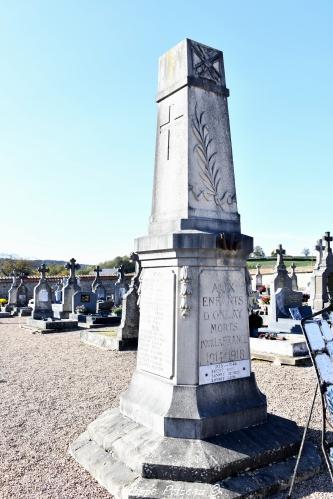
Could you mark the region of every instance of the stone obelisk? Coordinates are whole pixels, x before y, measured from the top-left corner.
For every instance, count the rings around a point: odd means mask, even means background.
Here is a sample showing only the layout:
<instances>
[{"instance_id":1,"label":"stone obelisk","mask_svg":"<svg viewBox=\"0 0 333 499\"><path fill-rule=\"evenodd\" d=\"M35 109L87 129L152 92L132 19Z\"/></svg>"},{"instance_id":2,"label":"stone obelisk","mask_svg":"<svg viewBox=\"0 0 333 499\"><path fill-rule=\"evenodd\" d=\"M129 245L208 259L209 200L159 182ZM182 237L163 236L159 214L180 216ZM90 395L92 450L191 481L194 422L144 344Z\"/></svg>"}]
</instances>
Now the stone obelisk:
<instances>
[{"instance_id":1,"label":"stone obelisk","mask_svg":"<svg viewBox=\"0 0 333 499\"><path fill-rule=\"evenodd\" d=\"M249 334L245 272L246 258L252 250L252 238L241 234L237 206L227 101L229 93L226 87L222 52L187 39L160 58L159 68L157 141L152 210L149 227L149 236L136 240L136 249L142 265L138 359L137 370L128 391L121 397L121 411L126 415L166 436L189 438L204 438L263 422L266 417L266 399L258 390L250 370ZM187 404L178 404L181 397L186 397Z\"/></svg>"},{"instance_id":2,"label":"stone obelisk","mask_svg":"<svg viewBox=\"0 0 333 499\"><path fill-rule=\"evenodd\" d=\"M250 364L249 333L246 280L246 260L253 248L253 238L241 234L236 196L227 100L229 93L226 87L222 52L187 39L161 57L159 64L157 142L152 210L148 236L137 239L135 244L142 268L139 289L140 316L137 367L128 389L120 396L120 409L107 411L99 418L71 446L72 455L117 497L158 498L185 496L194 498L219 496L220 492L239 489L239 484L216 482L236 473L260 466L264 467L295 453L299 439L295 423L267 415L266 398L258 389ZM252 490L269 488L277 477L273 477L262 485L255 478Z\"/></svg>"}]
</instances>

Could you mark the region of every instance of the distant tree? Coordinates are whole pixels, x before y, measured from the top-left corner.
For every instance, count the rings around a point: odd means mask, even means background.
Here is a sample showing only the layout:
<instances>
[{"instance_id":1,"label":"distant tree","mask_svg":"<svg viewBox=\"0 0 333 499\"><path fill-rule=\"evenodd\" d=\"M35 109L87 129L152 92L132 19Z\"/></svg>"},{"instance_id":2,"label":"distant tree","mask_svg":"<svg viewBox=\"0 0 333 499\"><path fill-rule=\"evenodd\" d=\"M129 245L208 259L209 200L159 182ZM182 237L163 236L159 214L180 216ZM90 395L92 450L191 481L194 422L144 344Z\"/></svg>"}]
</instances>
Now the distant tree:
<instances>
[{"instance_id":1,"label":"distant tree","mask_svg":"<svg viewBox=\"0 0 333 499\"><path fill-rule=\"evenodd\" d=\"M14 270L18 273L23 273L27 275L37 274L37 269L33 265L31 261L23 259L6 258L1 260L0 261L0 274L4 275L5 277L9 277Z\"/></svg>"},{"instance_id":2,"label":"distant tree","mask_svg":"<svg viewBox=\"0 0 333 499\"><path fill-rule=\"evenodd\" d=\"M125 255L126 256L118 256L111 260L99 263L99 264L102 269L105 268L117 268L121 266L121 265L125 265L124 266L125 273L129 273L134 272L135 268L135 266L133 262L131 262L129 257Z\"/></svg>"},{"instance_id":3,"label":"distant tree","mask_svg":"<svg viewBox=\"0 0 333 499\"><path fill-rule=\"evenodd\" d=\"M310 255L310 250L309 248L305 248L302 250L302 254L307 257L308 256Z\"/></svg>"},{"instance_id":4,"label":"distant tree","mask_svg":"<svg viewBox=\"0 0 333 499\"><path fill-rule=\"evenodd\" d=\"M48 275L57 276L65 276L69 273L68 272L62 264L50 264L52 265L48 265L49 271Z\"/></svg>"},{"instance_id":5,"label":"distant tree","mask_svg":"<svg viewBox=\"0 0 333 499\"><path fill-rule=\"evenodd\" d=\"M271 252L271 256L274 257L276 256L276 250L272 250Z\"/></svg>"},{"instance_id":6,"label":"distant tree","mask_svg":"<svg viewBox=\"0 0 333 499\"><path fill-rule=\"evenodd\" d=\"M85 266L81 266L81 268L75 273L78 275L87 275L92 271L94 270L95 266L93 265L83 265Z\"/></svg>"},{"instance_id":7,"label":"distant tree","mask_svg":"<svg viewBox=\"0 0 333 499\"><path fill-rule=\"evenodd\" d=\"M253 251L251 255L252 256L256 257L260 257L264 258L265 256L265 254L263 248L260 246L255 246Z\"/></svg>"}]
</instances>

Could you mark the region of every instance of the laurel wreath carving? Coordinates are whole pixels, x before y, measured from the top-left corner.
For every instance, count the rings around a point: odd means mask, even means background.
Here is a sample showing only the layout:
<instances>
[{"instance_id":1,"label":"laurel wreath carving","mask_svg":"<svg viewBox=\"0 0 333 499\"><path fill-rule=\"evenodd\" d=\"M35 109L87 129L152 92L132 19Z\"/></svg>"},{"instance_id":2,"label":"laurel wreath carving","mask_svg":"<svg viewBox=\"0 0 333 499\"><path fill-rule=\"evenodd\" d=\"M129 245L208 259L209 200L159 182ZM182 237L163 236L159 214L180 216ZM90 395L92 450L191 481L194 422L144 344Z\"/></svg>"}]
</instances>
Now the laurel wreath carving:
<instances>
[{"instance_id":1,"label":"laurel wreath carving","mask_svg":"<svg viewBox=\"0 0 333 499\"><path fill-rule=\"evenodd\" d=\"M197 158L200 169L199 174L205 188L196 195L193 186L189 186L191 191L198 200L202 195L206 201L209 201L212 197L216 205L222 209L225 204L232 205L235 201L236 196L225 190L221 196L220 192L221 178L219 169L216 163L216 157L217 153L213 148L213 138L210 137L207 125L204 120L205 111L198 113L197 104L195 104L194 115L192 119L192 129L197 142L194 147L193 151Z\"/></svg>"}]
</instances>

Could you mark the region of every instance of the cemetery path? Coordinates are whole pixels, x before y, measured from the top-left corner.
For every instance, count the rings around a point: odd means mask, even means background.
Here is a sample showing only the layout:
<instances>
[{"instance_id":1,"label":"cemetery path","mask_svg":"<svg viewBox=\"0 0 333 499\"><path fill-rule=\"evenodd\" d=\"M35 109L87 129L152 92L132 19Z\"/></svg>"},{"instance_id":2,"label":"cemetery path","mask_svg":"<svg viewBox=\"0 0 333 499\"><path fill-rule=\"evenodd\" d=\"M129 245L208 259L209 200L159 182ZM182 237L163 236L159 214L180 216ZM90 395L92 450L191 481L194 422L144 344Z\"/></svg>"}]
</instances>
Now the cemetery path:
<instances>
[{"instance_id":1,"label":"cemetery path","mask_svg":"<svg viewBox=\"0 0 333 499\"><path fill-rule=\"evenodd\" d=\"M35 334L19 327L24 319L0 319L0 498L31 499L87 499L93 498L110 499L110 495L91 478L68 454L68 445L77 436L85 430L88 424L109 407L118 405L119 395L127 386L135 366L135 354L130 352L108 352L80 344L78 332L43 335ZM274 366L267 362L254 361L253 366L259 387L267 395L270 412L293 419L302 427L305 422L314 391L315 379L313 369L309 367ZM324 499L333 498L332 485L326 472L296 487L294 498ZM318 441L320 425L319 398L311 425L310 438Z\"/></svg>"},{"instance_id":2,"label":"cemetery path","mask_svg":"<svg viewBox=\"0 0 333 499\"><path fill-rule=\"evenodd\" d=\"M63 499L92 498L110 498L109 494L92 479L68 454L68 445L77 436L84 431L89 423L110 406L118 406L118 395L126 388L135 365L135 354L130 352L108 352L80 344L78 332L73 332L43 335L33 333L18 326L25 319L0 319L0 498L59 498Z\"/></svg>"}]
</instances>

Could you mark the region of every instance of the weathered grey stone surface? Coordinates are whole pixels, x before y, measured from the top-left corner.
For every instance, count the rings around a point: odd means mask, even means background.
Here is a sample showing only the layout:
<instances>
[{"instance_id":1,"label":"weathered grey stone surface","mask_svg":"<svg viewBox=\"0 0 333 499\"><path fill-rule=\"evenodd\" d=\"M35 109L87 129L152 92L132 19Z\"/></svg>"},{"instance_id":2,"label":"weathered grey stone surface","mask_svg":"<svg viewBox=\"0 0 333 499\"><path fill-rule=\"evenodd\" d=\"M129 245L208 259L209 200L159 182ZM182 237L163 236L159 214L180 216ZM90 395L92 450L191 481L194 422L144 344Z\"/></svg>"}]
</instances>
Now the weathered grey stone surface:
<instances>
[{"instance_id":1,"label":"weathered grey stone surface","mask_svg":"<svg viewBox=\"0 0 333 499\"><path fill-rule=\"evenodd\" d=\"M28 301L29 301L27 288L24 284L24 281L25 275L23 274L20 275L20 280L16 293L16 307L22 308L28 306Z\"/></svg>"},{"instance_id":2,"label":"weathered grey stone surface","mask_svg":"<svg viewBox=\"0 0 333 499\"><path fill-rule=\"evenodd\" d=\"M66 319L69 317L69 313L73 312L72 305L73 307L73 301L72 303L73 296L77 291L81 291L81 289L76 278L75 271L79 269L81 265L77 264L76 265L76 261L73 257L65 266L66 269L70 271L70 274L66 284L64 286L62 292L62 304L53 304L52 308L54 312L54 317L60 319Z\"/></svg>"},{"instance_id":3,"label":"weathered grey stone surface","mask_svg":"<svg viewBox=\"0 0 333 499\"><path fill-rule=\"evenodd\" d=\"M331 244L333 238L330 236L330 232L326 232L322 239L318 240L316 247L317 253L317 260L311 277L310 292L310 299L309 304L315 312L320 310L329 304L329 292L332 298L333 296L333 258ZM324 246L322 246L322 242L324 242Z\"/></svg>"},{"instance_id":4,"label":"weathered grey stone surface","mask_svg":"<svg viewBox=\"0 0 333 499\"><path fill-rule=\"evenodd\" d=\"M114 303L116 307L120 306L122 303L123 298L128 288L125 280L124 267L122 264L118 269L118 279L115 284Z\"/></svg>"},{"instance_id":5,"label":"weathered grey stone surface","mask_svg":"<svg viewBox=\"0 0 333 499\"><path fill-rule=\"evenodd\" d=\"M102 283L101 279L100 278L100 274L102 271L98 264L97 266L94 270L95 273L96 271L96 276L92 284L92 291L96 293L98 301L99 300L105 301L107 297L107 294L106 289Z\"/></svg>"},{"instance_id":6,"label":"weathered grey stone surface","mask_svg":"<svg viewBox=\"0 0 333 499\"><path fill-rule=\"evenodd\" d=\"M249 497L251 493L278 491L288 483L295 463L290 457L296 454L299 443L299 434L295 423L275 416L270 416L265 424L259 427L249 428L205 441L164 438L127 418L114 409L105 412L95 421L89 425L87 431L78 438L70 447L71 454L80 463L111 493L118 497L145 497L167 498L171 492L171 484L176 489L181 488L192 493L191 497L213 497L216 492L223 497ZM300 475L305 479L319 471L321 462L318 454L311 444L307 446Z\"/></svg>"},{"instance_id":7,"label":"weathered grey stone surface","mask_svg":"<svg viewBox=\"0 0 333 499\"><path fill-rule=\"evenodd\" d=\"M130 339L133 346L137 345L137 341L139 328L140 310L138 303L139 297L138 292L140 283L139 282L141 270L141 265L137 253L131 253L131 260L135 262L135 272L130 284L129 289L123 297L122 304L122 317L120 326L118 330L118 339L121 343L124 340Z\"/></svg>"},{"instance_id":8,"label":"weathered grey stone surface","mask_svg":"<svg viewBox=\"0 0 333 499\"><path fill-rule=\"evenodd\" d=\"M11 272L11 276L13 280L12 284L8 292L8 302L5 307L5 312L11 312L13 308L13 307L17 306L17 292L20 281L20 280L16 271Z\"/></svg>"},{"instance_id":9,"label":"weathered grey stone surface","mask_svg":"<svg viewBox=\"0 0 333 499\"><path fill-rule=\"evenodd\" d=\"M114 328L113 332L109 331L105 332L102 330L95 331L90 329L86 331L81 331L80 336L81 342L107 350L117 350L121 351L126 350L132 350L136 348L137 344L136 339L130 338L122 340L118 338L118 328ZM105 325L103 328L105 329Z\"/></svg>"},{"instance_id":10,"label":"weathered grey stone surface","mask_svg":"<svg viewBox=\"0 0 333 499\"><path fill-rule=\"evenodd\" d=\"M281 243L276 250L277 259L277 263L275 269L275 273L273 277L272 287L271 292L271 296L275 292L280 288L286 288L292 290L292 282L291 278L288 273L287 269L284 262L283 256L286 252L282 247Z\"/></svg>"},{"instance_id":11,"label":"weathered grey stone surface","mask_svg":"<svg viewBox=\"0 0 333 499\"><path fill-rule=\"evenodd\" d=\"M34 303L33 307L32 314L33 319L41 319L53 318L52 301L52 290L46 279L45 275L49 270L44 263L38 270L41 274L40 280L38 284L34 289Z\"/></svg>"},{"instance_id":12,"label":"weathered grey stone surface","mask_svg":"<svg viewBox=\"0 0 333 499\"><path fill-rule=\"evenodd\" d=\"M256 288L256 290L262 286L262 275L260 271L261 265L259 264L256 265L257 270L255 278Z\"/></svg>"},{"instance_id":13,"label":"weathered grey stone surface","mask_svg":"<svg viewBox=\"0 0 333 499\"><path fill-rule=\"evenodd\" d=\"M32 318L28 318L26 323L29 327L40 330L40 331L45 333L48 332L69 331L78 329L78 322L73 320L66 319L62 320L40 320Z\"/></svg>"},{"instance_id":14,"label":"weathered grey stone surface","mask_svg":"<svg viewBox=\"0 0 333 499\"><path fill-rule=\"evenodd\" d=\"M296 271L296 266L294 262L293 262L291 266L291 272L292 290L294 291L298 291L298 281Z\"/></svg>"}]
</instances>

